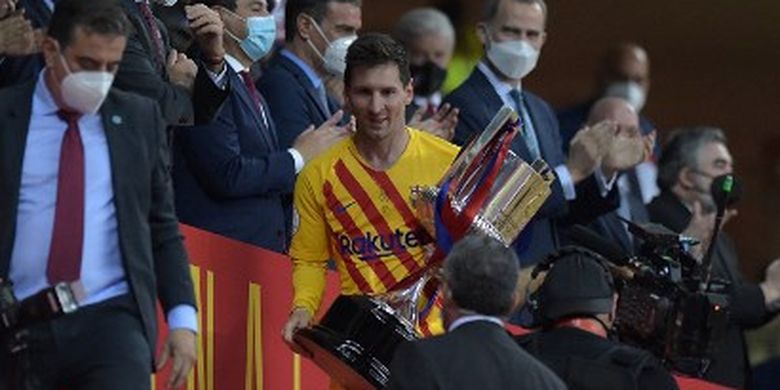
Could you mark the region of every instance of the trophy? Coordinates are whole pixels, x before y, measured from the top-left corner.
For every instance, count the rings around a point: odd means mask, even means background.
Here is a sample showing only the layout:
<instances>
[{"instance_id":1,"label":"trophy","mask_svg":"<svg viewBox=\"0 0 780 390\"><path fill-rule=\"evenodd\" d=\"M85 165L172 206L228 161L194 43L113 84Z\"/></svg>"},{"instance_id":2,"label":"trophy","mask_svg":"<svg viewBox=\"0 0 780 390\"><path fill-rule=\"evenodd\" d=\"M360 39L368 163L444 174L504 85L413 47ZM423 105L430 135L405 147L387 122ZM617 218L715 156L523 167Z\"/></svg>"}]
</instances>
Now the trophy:
<instances>
[{"instance_id":1,"label":"trophy","mask_svg":"<svg viewBox=\"0 0 780 390\"><path fill-rule=\"evenodd\" d=\"M334 379L348 389L383 389L389 382L390 375L389 366L396 348L401 342L421 337L415 329L419 319L419 304L424 288L428 283L439 283L433 276L454 243L471 231L488 235L508 247L519 235L551 193L550 187L554 177L546 163L540 159L528 164L509 149L519 130L518 116L510 107L504 106L480 135L465 146L437 186L419 186L413 189L411 196L414 209L421 224L435 240L435 250L431 251L425 267L401 281L387 293L372 296L358 295L340 295L317 325L298 331L293 339L311 354L311 358Z\"/></svg>"}]
</instances>

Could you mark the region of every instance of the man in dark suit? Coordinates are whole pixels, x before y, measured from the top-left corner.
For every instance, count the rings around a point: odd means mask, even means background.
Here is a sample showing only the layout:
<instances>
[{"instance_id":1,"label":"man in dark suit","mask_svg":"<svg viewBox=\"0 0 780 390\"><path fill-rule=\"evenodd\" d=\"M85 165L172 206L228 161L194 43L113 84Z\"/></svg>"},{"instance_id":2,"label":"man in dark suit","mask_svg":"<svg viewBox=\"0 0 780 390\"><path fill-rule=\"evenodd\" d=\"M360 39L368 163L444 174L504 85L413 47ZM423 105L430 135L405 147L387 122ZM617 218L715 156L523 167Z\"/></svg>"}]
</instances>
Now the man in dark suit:
<instances>
[{"instance_id":1,"label":"man in dark suit","mask_svg":"<svg viewBox=\"0 0 780 390\"><path fill-rule=\"evenodd\" d=\"M543 326L541 330L519 337L518 342L524 349L547 365L562 378L570 390L597 390L601 389L622 390L654 390L677 389L674 379L655 357L649 352L621 344L607 337L614 323L618 297L613 278L605 260L594 253L578 247L565 247L538 266L535 272L546 272L543 282L533 298L538 306L536 314Z\"/></svg>"},{"instance_id":2,"label":"man in dark suit","mask_svg":"<svg viewBox=\"0 0 780 390\"><path fill-rule=\"evenodd\" d=\"M172 356L171 385L181 386L195 359L195 335L197 324L194 295L185 252L173 209L173 198L166 163L165 125L154 101L110 88L126 43L127 21L114 1L59 0L42 47L47 66L36 82L29 82L0 91L0 180L3 184L0 198L0 278L12 281L16 298L25 301L56 284L66 283L76 290L81 307L75 311L50 320L38 320L2 337L16 337L21 348L11 351L4 342L0 357L0 389L149 389L157 335L156 306L158 294L171 331L157 364L158 369Z\"/></svg>"},{"instance_id":3,"label":"man in dark suit","mask_svg":"<svg viewBox=\"0 0 780 390\"><path fill-rule=\"evenodd\" d=\"M610 191L613 169L603 166L598 170L598 163L611 139L611 134L603 128L596 131L583 131L573 141L568 157L564 156L557 121L551 107L537 96L521 88L522 79L533 70L546 37L545 28L547 9L544 0L492 0L487 2L485 16L478 25L477 33L485 48L485 56L466 81L443 100L460 110L459 122L455 130L454 143L463 144L482 131L502 106L507 105L515 109L521 119L523 130L512 145L512 150L528 162L541 158L555 171L557 178L552 188L552 194L519 240L517 247L522 266L535 264L560 245L555 219L567 216L573 222L585 222L616 206L616 191ZM567 214L567 200L572 202L572 211Z\"/></svg>"},{"instance_id":4,"label":"man in dark suit","mask_svg":"<svg viewBox=\"0 0 780 390\"><path fill-rule=\"evenodd\" d=\"M660 158L658 183L662 193L651 202L648 208L651 221L662 224L674 231L696 238L702 243L694 248L693 254L701 259L708 248L715 221L716 206L710 191L713 177L733 172L733 161L728 149L725 136L720 129L708 127L679 129L666 144ZM767 269L765 280L757 285L744 281L735 245L726 232L721 232L716 240L712 261L713 276L731 282L729 326L723 338L715 347L711 365L704 378L734 388L747 388L750 382L750 367L743 330L760 326L772 318L780 309L780 259L774 260ZM733 211L726 211L726 219L733 215Z\"/></svg>"},{"instance_id":5,"label":"man in dark suit","mask_svg":"<svg viewBox=\"0 0 780 390\"><path fill-rule=\"evenodd\" d=\"M222 41L223 26L217 13L201 4L184 7L197 45L197 56L192 60L184 54L171 49L166 28L152 13L148 0L120 0L131 25L127 46L116 79L115 86L120 89L148 97L158 102L166 123L170 126L180 126L207 123L214 117L228 93L227 89L217 86L225 76L226 66Z\"/></svg>"},{"instance_id":6,"label":"man in dark suit","mask_svg":"<svg viewBox=\"0 0 780 390\"><path fill-rule=\"evenodd\" d=\"M342 114L336 115L319 129L304 131L296 138L291 148L281 148L275 131L276 127L263 95L257 91L249 73L252 64L267 54L275 37L273 17L269 15L264 0L258 1L262 8L252 7L258 0L206 0L203 4L218 10L226 28L225 39L227 68L226 81L230 86L230 93L221 110L212 123L190 127L176 133L174 175L177 211L180 221L223 235L279 252L285 252L290 224L289 215L292 211L284 209L282 197L292 193L296 175L311 158L348 134L347 130L334 126ZM249 19L264 20L268 27L262 35L246 35L246 24Z\"/></svg>"},{"instance_id":7,"label":"man in dark suit","mask_svg":"<svg viewBox=\"0 0 780 390\"><path fill-rule=\"evenodd\" d=\"M608 160L620 160L609 164L632 167L618 173L617 184L620 202L617 209L606 213L596 218L590 225L593 230L617 244L627 253L634 253L638 243L629 233L626 225L621 218L637 223L649 223L646 206L642 200L642 193L637 175L637 164L647 159L652 153L655 142L655 133L643 134L640 130L638 116L632 105L622 98L608 97L600 99L594 103L588 117L586 125L591 126L603 121L610 121L616 125L617 131L614 141L617 145L611 149L604 158Z\"/></svg>"},{"instance_id":8,"label":"man in dark suit","mask_svg":"<svg viewBox=\"0 0 780 390\"><path fill-rule=\"evenodd\" d=\"M501 317L507 315L516 302L516 288L519 271L517 258L513 251L492 239L481 235L469 235L455 245L444 262L442 275L444 304L443 315L448 332L443 335L401 344L395 353L390 369L391 375L389 389L397 390L414 389L424 390L431 389L482 389L486 390L521 389L565 389L566 387L556 375L521 349L504 328Z\"/></svg>"},{"instance_id":9,"label":"man in dark suit","mask_svg":"<svg viewBox=\"0 0 780 390\"><path fill-rule=\"evenodd\" d=\"M337 100L342 96L333 96L333 92L328 91L328 83L332 82L343 90L342 74L345 66L344 60L347 46L356 36L362 25L361 14L361 0L287 0L285 8L285 47L280 50L264 70L262 76L257 83L258 89L265 95L276 122L280 145L285 148L291 146L299 134L310 125L319 126L340 109L341 105Z\"/></svg>"}]
</instances>

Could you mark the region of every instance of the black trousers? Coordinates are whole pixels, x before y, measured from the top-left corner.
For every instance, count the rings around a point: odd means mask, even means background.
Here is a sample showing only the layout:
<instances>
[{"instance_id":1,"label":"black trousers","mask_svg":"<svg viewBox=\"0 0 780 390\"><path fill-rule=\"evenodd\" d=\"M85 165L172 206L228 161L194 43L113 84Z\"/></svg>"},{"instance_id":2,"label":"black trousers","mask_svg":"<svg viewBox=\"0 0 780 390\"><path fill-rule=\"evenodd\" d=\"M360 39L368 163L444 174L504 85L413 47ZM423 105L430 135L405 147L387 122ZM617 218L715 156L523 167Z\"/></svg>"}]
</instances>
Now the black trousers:
<instances>
[{"instance_id":1,"label":"black trousers","mask_svg":"<svg viewBox=\"0 0 780 390\"><path fill-rule=\"evenodd\" d=\"M28 348L11 355L4 347L0 354L0 390L98 390L109 389L124 390L151 389L150 379L152 364L152 353L146 340L141 320L134 302L128 294L79 309L75 312L53 320L28 327L24 337Z\"/></svg>"}]
</instances>

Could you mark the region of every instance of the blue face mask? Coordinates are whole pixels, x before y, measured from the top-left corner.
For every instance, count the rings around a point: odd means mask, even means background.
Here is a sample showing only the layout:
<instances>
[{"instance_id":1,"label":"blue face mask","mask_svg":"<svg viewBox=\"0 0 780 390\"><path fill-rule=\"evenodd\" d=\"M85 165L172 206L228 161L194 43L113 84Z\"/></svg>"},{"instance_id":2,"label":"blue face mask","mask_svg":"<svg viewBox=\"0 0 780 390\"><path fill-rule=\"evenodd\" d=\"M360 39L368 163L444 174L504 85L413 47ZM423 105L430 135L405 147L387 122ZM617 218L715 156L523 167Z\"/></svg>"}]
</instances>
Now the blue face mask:
<instances>
[{"instance_id":1,"label":"blue face mask","mask_svg":"<svg viewBox=\"0 0 780 390\"><path fill-rule=\"evenodd\" d=\"M228 30L225 30L229 36L239 42L239 45L246 55L254 62L258 61L270 52L276 37L276 22L272 15L262 16L245 18L240 18L246 21L248 36L242 40Z\"/></svg>"}]
</instances>

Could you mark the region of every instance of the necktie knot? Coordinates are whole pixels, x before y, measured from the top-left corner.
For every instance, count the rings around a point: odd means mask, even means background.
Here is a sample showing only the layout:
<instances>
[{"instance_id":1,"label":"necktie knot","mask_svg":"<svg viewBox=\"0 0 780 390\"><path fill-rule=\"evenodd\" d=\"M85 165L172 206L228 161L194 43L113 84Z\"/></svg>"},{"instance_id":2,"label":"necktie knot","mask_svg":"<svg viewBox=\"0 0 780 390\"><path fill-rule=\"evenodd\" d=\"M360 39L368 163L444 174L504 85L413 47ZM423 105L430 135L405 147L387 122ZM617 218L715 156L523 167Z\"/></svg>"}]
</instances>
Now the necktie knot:
<instances>
[{"instance_id":1,"label":"necktie knot","mask_svg":"<svg viewBox=\"0 0 780 390\"><path fill-rule=\"evenodd\" d=\"M77 124L79 119L81 118L82 114L72 111L61 109L57 111L58 117L64 121L70 126Z\"/></svg>"}]
</instances>

